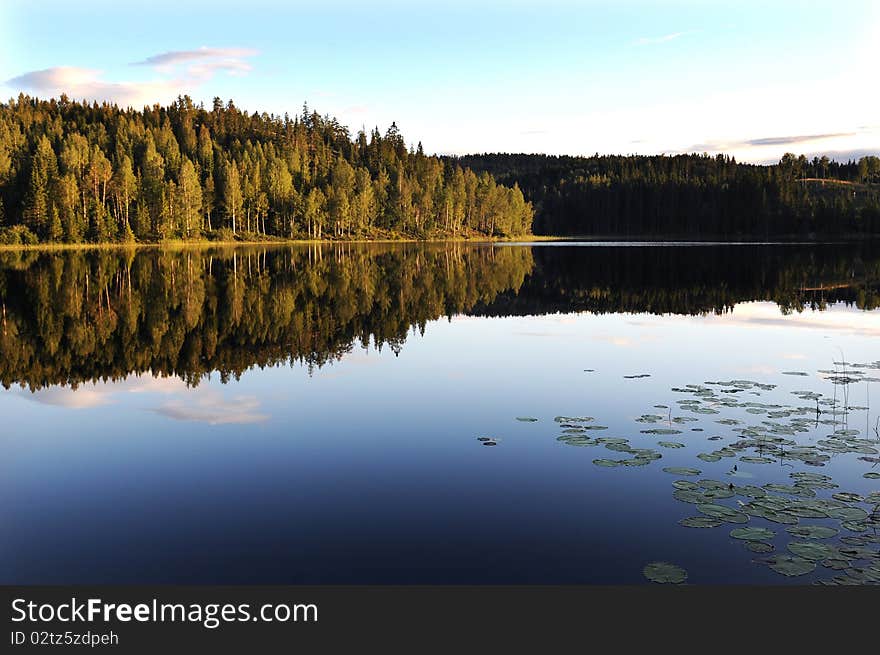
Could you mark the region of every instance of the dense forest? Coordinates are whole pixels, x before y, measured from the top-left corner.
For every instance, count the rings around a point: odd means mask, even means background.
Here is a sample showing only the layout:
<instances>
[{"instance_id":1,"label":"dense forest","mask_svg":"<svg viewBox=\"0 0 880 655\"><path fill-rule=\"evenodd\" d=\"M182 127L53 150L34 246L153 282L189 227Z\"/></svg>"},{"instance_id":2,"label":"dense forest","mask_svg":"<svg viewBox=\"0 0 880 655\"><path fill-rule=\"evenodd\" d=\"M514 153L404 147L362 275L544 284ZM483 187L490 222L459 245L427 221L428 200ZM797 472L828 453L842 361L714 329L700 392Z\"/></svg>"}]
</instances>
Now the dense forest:
<instances>
[{"instance_id":1,"label":"dense forest","mask_svg":"<svg viewBox=\"0 0 880 655\"><path fill-rule=\"evenodd\" d=\"M307 246L185 249L109 249L54 252L23 250L0 252L0 383L6 387L17 384L33 389L125 377L131 374L175 375L194 385L215 371L225 382L254 366L302 364L318 368L359 348L390 348L398 354L408 335L430 321L459 314L491 316L528 315L573 311L699 314L727 311L737 303L758 300L775 301L784 312L819 309L835 301L865 309L880 308L880 252L870 244L769 247L514 247L460 244L366 244L332 243Z\"/></svg>"},{"instance_id":2,"label":"dense forest","mask_svg":"<svg viewBox=\"0 0 880 655\"><path fill-rule=\"evenodd\" d=\"M113 105L70 101L66 96L46 101L22 95L0 107L0 242L9 244L155 241L208 238L213 240L409 238L464 236L501 237L522 235L530 231L534 212L518 189L497 185L488 173L476 174L458 163L423 154L422 146L408 148L395 123L383 135L376 129L351 136L347 127L304 106L301 115L293 118L241 111L232 103L215 99L210 109L194 105L189 97L181 97L170 107L155 106L138 111Z\"/></svg>"},{"instance_id":3,"label":"dense forest","mask_svg":"<svg viewBox=\"0 0 880 655\"><path fill-rule=\"evenodd\" d=\"M867 156L847 163L787 154L775 165L742 164L725 155L627 156L602 156L578 157L519 154L483 154L449 159L457 164L492 174L500 184L517 184L536 209L535 234L620 237L663 236L678 238L745 238L880 235L880 157Z\"/></svg>"}]
</instances>

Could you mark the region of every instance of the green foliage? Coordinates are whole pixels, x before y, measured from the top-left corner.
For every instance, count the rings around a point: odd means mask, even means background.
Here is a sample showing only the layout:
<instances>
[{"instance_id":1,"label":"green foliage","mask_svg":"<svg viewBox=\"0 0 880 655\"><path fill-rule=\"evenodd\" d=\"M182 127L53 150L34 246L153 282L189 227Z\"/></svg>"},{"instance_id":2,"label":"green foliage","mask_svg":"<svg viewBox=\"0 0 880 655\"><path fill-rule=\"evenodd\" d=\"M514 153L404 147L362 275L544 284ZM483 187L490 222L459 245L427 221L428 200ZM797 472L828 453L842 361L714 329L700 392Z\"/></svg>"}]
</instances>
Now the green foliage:
<instances>
[{"instance_id":1,"label":"green foliage","mask_svg":"<svg viewBox=\"0 0 880 655\"><path fill-rule=\"evenodd\" d=\"M595 236L662 236L694 238L793 236L871 234L880 233L880 159L870 156L846 163L786 154L777 165L762 166L739 163L724 155L628 156L602 156L580 157L515 154L489 154L468 156L450 160L479 171L491 173L502 183L521 187L526 197L537 206L534 231L539 234Z\"/></svg>"},{"instance_id":2,"label":"green foliage","mask_svg":"<svg viewBox=\"0 0 880 655\"><path fill-rule=\"evenodd\" d=\"M0 244L5 245L35 245L40 242L37 237L27 227L20 225L16 225L11 227L6 227L0 228Z\"/></svg>"},{"instance_id":3,"label":"green foliage","mask_svg":"<svg viewBox=\"0 0 880 655\"><path fill-rule=\"evenodd\" d=\"M533 213L519 189L499 186L492 177L408 148L395 124L382 136L377 129L353 137L334 119L306 110L296 119L243 112L216 99L210 111L183 97L169 107L136 111L109 105L37 100L20 94L19 99L0 105L0 198L6 199L7 224L27 226L41 241L92 242L199 238L220 228L250 238L338 238L461 236L515 236L530 232Z\"/></svg>"}]
</instances>

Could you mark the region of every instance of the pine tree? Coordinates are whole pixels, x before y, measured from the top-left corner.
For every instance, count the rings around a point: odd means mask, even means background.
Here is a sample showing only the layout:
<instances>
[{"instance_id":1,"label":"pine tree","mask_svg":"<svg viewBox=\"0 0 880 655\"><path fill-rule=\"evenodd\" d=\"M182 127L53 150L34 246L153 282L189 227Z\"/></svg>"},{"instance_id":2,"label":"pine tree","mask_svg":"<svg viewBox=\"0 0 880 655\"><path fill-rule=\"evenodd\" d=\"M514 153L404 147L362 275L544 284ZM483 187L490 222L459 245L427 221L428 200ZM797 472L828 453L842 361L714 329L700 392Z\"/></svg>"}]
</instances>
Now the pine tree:
<instances>
[{"instance_id":1,"label":"pine tree","mask_svg":"<svg viewBox=\"0 0 880 655\"><path fill-rule=\"evenodd\" d=\"M224 167L224 178L223 195L224 205L227 216L231 222L231 227L233 234L237 234L237 216L241 213L243 200L239 175L238 170L234 162L227 161Z\"/></svg>"}]
</instances>

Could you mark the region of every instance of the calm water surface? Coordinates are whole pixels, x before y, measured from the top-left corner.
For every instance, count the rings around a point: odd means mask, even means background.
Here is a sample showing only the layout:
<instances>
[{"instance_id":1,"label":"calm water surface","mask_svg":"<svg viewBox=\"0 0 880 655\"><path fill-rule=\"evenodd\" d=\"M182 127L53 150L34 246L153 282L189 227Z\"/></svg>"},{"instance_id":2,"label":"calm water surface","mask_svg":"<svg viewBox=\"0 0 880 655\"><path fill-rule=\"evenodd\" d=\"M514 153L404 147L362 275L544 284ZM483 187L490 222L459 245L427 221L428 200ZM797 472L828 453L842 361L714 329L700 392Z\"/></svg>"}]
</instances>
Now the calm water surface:
<instances>
[{"instance_id":1,"label":"calm water surface","mask_svg":"<svg viewBox=\"0 0 880 655\"><path fill-rule=\"evenodd\" d=\"M880 251L867 245L606 246L457 244L209 250L0 254L0 416L0 522L0 583L643 583L646 564L667 561L687 571L689 583L876 582L880 573L878 527L880 371Z\"/></svg>"}]
</instances>

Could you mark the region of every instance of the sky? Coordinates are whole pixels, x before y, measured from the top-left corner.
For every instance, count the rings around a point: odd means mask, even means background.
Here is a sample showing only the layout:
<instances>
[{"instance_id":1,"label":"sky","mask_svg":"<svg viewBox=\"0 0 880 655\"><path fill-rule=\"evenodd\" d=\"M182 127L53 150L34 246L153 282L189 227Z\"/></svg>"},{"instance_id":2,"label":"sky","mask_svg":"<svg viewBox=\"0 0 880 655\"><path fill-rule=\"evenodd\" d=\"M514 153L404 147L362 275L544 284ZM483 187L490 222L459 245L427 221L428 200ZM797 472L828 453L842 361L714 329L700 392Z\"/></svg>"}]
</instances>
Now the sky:
<instances>
[{"instance_id":1,"label":"sky","mask_svg":"<svg viewBox=\"0 0 880 655\"><path fill-rule=\"evenodd\" d=\"M773 162L784 153L826 154L842 160L880 152L880 3L875 0L801 1L541 1L352 2L200 1L109 2L102 0L0 0L0 98L12 98L23 92L45 99L65 92L73 99L108 100L137 108L186 94L208 106L216 95L247 111L299 114L304 103L356 130L398 124L408 142L422 142L426 152L457 154L480 152L540 152L554 154L710 152L730 154L740 161Z\"/></svg>"}]
</instances>

